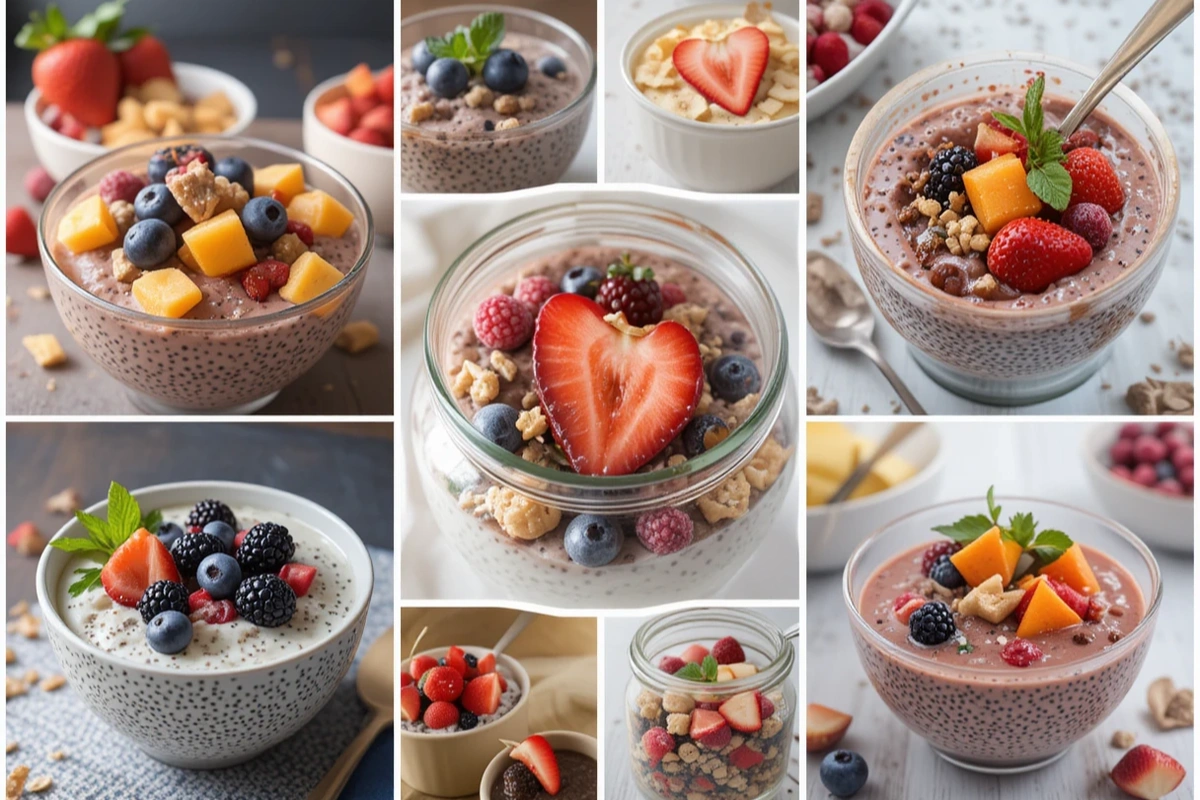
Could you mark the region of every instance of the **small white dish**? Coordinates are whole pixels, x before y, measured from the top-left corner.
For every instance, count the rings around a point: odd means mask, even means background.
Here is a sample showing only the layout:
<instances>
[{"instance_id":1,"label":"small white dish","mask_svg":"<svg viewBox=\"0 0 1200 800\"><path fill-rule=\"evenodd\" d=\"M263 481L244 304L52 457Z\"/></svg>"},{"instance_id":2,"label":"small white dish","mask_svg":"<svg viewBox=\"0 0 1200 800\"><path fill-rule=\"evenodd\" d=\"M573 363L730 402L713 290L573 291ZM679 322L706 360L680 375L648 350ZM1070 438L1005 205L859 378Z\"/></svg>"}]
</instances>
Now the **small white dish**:
<instances>
[{"instance_id":1,"label":"small white dish","mask_svg":"<svg viewBox=\"0 0 1200 800\"><path fill-rule=\"evenodd\" d=\"M589 757L598 762L598 747L596 738L577 732L558 730L539 733L555 751L573 751ZM478 788L479 800L503 800L503 797L494 797L491 793L491 789L499 775L511 765L517 762L509 756L510 749L506 747L493 758L484 772ZM600 769L597 763L597 775Z\"/></svg>"},{"instance_id":2,"label":"small white dish","mask_svg":"<svg viewBox=\"0 0 1200 800\"><path fill-rule=\"evenodd\" d=\"M39 91L35 87L29 94L24 105L25 120L38 161L56 181L61 181L77 169L113 149L96 142L82 141L60 134L41 119L47 104L42 99ZM256 117L257 103L254 95L246 85L231 75L202 65L177 62L172 65L179 89L189 100L197 100L216 91L223 91L235 108L236 123L222 135L236 135L242 133Z\"/></svg>"}]
</instances>

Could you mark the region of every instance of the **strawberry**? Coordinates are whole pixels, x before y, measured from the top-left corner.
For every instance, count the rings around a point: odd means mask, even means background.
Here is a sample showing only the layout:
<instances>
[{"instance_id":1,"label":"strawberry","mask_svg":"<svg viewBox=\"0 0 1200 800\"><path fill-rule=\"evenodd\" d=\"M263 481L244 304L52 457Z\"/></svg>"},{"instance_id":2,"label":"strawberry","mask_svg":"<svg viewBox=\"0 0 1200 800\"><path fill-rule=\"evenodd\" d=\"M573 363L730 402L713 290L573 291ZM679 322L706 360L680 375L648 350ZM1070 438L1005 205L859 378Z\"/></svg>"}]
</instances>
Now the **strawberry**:
<instances>
[{"instance_id":1,"label":"strawberry","mask_svg":"<svg viewBox=\"0 0 1200 800\"><path fill-rule=\"evenodd\" d=\"M677 45L672 55L673 64L682 78L708 100L720 106L736 116L744 116L749 112L769 60L770 46L766 33L754 26L748 26L735 31L722 41L712 42L699 37L686 39Z\"/></svg>"},{"instance_id":2,"label":"strawberry","mask_svg":"<svg viewBox=\"0 0 1200 800\"><path fill-rule=\"evenodd\" d=\"M982 164L1001 155L1013 153L1025 163L1028 156L1028 141L1023 135L1006 127L989 114L983 123L979 123L974 150L978 163Z\"/></svg>"},{"instance_id":3,"label":"strawberry","mask_svg":"<svg viewBox=\"0 0 1200 800\"><path fill-rule=\"evenodd\" d=\"M1115 214L1125 205L1125 195L1120 179L1108 158L1098 150L1086 147L1081 147L1068 152L1063 166L1072 177L1072 187L1070 204L1093 203L1102 207L1110 214Z\"/></svg>"},{"instance_id":4,"label":"strawberry","mask_svg":"<svg viewBox=\"0 0 1200 800\"><path fill-rule=\"evenodd\" d=\"M498 673L489 673L478 677L468 682L462 692L460 701L463 708L477 715L487 715L494 714L499 707L502 691Z\"/></svg>"},{"instance_id":5,"label":"strawberry","mask_svg":"<svg viewBox=\"0 0 1200 800\"><path fill-rule=\"evenodd\" d=\"M382 102L389 106L394 105L394 69L393 65L387 65L375 78L375 91Z\"/></svg>"},{"instance_id":6,"label":"strawberry","mask_svg":"<svg viewBox=\"0 0 1200 800\"><path fill-rule=\"evenodd\" d=\"M669 674L673 674L677 672L685 666L685 662L678 656L667 655L662 657L658 665L659 669Z\"/></svg>"},{"instance_id":7,"label":"strawberry","mask_svg":"<svg viewBox=\"0 0 1200 800\"><path fill-rule=\"evenodd\" d=\"M710 750L718 751L724 748L731 741L732 735L732 729L726 725L703 737L694 737L696 742Z\"/></svg>"},{"instance_id":8,"label":"strawberry","mask_svg":"<svg viewBox=\"0 0 1200 800\"><path fill-rule=\"evenodd\" d=\"M119 60L102 41L88 38L60 38L70 35L69 31L34 33L25 39L26 30L39 25L36 21L25 25L17 39L18 46L40 50L32 65L32 81L47 102L54 104L86 126L102 126L114 120L121 87Z\"/></svg>"},{"instance_id":9,"label":"strawberry","mask_svg":"<svg viewBox=\"0 0 1200 800\"><path fill-rule=\"evenodd\" d=\"M401 716L404 721L414 722L421 718L420 710L421 702L419 692L415 686L411 685L406 685L401 688L400 698Z\"/></svg>"},{"instance_id":10,"label":"strawberry","mask_svg":"<svg viewBox=\"0 0 1200 800\"><path fill-rule=\"evenodd\" d=\"M458 723L460 715L459 710L454 704L444 701L437 701L430 704L424 713L423 722L431 729L440 729L449 727Z\"/></svg>"},{"instance_id":11,"label":"strawberry","mask_svg":"<svg viewBox=\"0 0 1200 800\"><path fill-rule=\"evenodd\" d=\"M429 670L424 681L424 691L429 700L453 702L457 700L462 693L464 686L461 674L449 666L438 666Z\"/></svg>"},{"instance_id":12,"label":"strawberry","mask_svg":"<svg viewBox=\"0 0 1200 800\"><path fill-rule=\"evenodd\" d=\"M451 668L461 676L464 676L467 670L464 651L460 648L456 646L451 646L447 652L446 661L447 667Z\"/></svg>"},{"instance_id":13,"label":"strawberry","mask_svg":"<svg viewBox=\"0 0 1200 800\"><path fill-rule=\"evenodd\" d=\"M763 754L744 745L742 745L729 753L728 756L729 763L741 770L749 769L761 763L765 758Z\"/></svg>"},{"instance_id":14,"label":"strawberry","mask_svg":"<svg viewBox=\"0 0 1200 800\"><path fill-rule=\"evenodd\" d=\"M287 563L280 570L279 577L290 586L298 597L306 596L317 574L317 567L296 563Z\"/></svg>"},{"instance_id":15,"label":"strawberry","mask_svg":"<svg viewBox=\"0 0 1200 800\"><path fill-rule=\"evenodd\" d=\"M142 527L133 534L112 553L101 572L101 582L106 592L117 604L134 607L150 585L161 580L183 583L180 574L168 550L156 536Z\"/></svg>"},{"instance_id":16,"label":"strawberry","mask_svg":"<svg viewBox=\"0 0 1200 800\"><path fill-rule=\"evenodd\" d=\"M524 764L533 773L547 793L556 795L561 787L560 771L557 758L552 747L544 737L535 734L530 736L509 753L510 757Z\"/></svg>"},{"instance_id":17,"label":"strawberry","mask_svg":"<svg viewBox=\"0 0 1200 800\"><path fill-rule=\"evenodd\" d=\"M438 665L437 660L428 655L416 655L410 662L409 674L413 677L414 680L418 680L428 671Z\"/></svg>"},{"instance_id":18,"label":"strawberry","mask_svg":"<svg viewBox=\"0 0 1200 800\"><path fill-rule=\"evenodd\" d=\"M42 166L37 166L27 172L24 179L24 186L26 191L35 202L43 203L56 184L55 180Z\"/></svg>"},{"instance_id":19,"label":"strawberry","mask_svg":"<svg viewBox=\"0 0 1200 800\"><path fill-rule=\"evenodd\" d=\"M308 247L312 247L314 239L313 231L310 226L303 222L288 219L286 228L286 232L296 234L299 239Z\"/></svg>"},{"instance_id":20,"label":"strawberry","mask_svg":"<svg viewBox=\"0 0 1200 800\"><path fill-rule=\"evenodd\" d=\"M710 791L716 787L715 783L702 775L693 779L693 786L697 791L706 792Z\"/></svg>"},{"instance_id":21,"label":"strawberry","mask_svg":"<svg viewBox=\"0 0 1200 800\"><path fill-rule=\"evenodd\" d=\"M1092 247L1084 238L1058 225L1037 218L1025 217L1008 222L993 238L987 254L988 267L994 276L1022 292L1041 293L1053 282L1075 274L1088 266L1092 260Z\"/></svg>"},{"instance_id":22,"label":"strawberry","mask_svg":"<svg viewBox=\"0 0 1200 800\"><path fill-rule=\"evenodd\" d=\"M354 111L350 97L341 97L331 102L319 104L314 111L316 117L324 124L332 130L344 136L348 135L354 128L357 122L357 116Z\"/></svg>"},{"instance_id":23,"label":"strawberry","mask_svg":"<svg viewBox=\"0 0 1200 800\"><path fill-rule=\"evenodd\" d=\"M721 704L719 711L733 729L743 733L753 733L761 729L762 725L760 708L755 691L746 691L733 696Z\"/></svg>"},{"instance_id":24,"label":"strawberry","mask_svg":"<svg viewBox=\"0 0 1200 800\"><path fill-rule=\"evenodd\" d=\"M388 140L384 134L374 129L363 127L356 127L347 134L347 137L358 142L380 147L389 147Z\"/></svg>"},{"instance_id":25,"label":"strawberry","mask_svg":"<svg viewBox=\"0 0 1200 800\"><path fill-rule=\"evenodd\" d=\"M39 534L35 524L30 521L25 521L20 523L8 534L7 539L8 545L15 548L19 546L22 541L30 535L30 533Z\"/></svg>"},{"instance_id":26,"label":"strawberry","mask_svg":"<svg viewBox=\"0 0 1200 800\"><path fill-rule=\"evenodd\" d=\"M806 748L808 752L818 752L834 746L841 740L852 721L852 716L819 704L810 703L807 707L806 718Z\"/></svg>"},{"instance_id":27,"label":"strawberry","mask_svg":"<svg viewBox=\"0 0 1200 800\"><path fill-rule=\"evenodd\" d=\"M204 621L209 624L224 624L237 619L238 615L234 603L226 599L205 604L191 613L189 618L194 622Z\"/></svg>"},{"instance_id":28,"label":"strawberry","mask_svg":"<svg viewBox=\"0 0 1200 800\"><path fill-rule=\"evenodd\" d=\"M1090 604L1088 597L1077 591L1067 584L1052 579L1048 579L1049 584L1064 602L1078 615L1084 619L1088 614Z\"/></svg>"},{"instance_id":29,"label":"strawberry","mask_svg":"<svg viewBox=\"0 0 1200 800\"><path fill-rule=\"evenodd\" d=\"M692 644L683 651L680 657L686 663L693 663L700 664L709 653L709 649L699 644Z\"/></svg>"},{"instance_id":30,"label":"strawberry","mask_svg":"<svg viewBox=\"0 0 1200 800\"><path fill-rule=\"evenodd\" d=\"M267 258L257 264L256 268L260 268L267 278L271 289L279 289L287 284L290 274L290 267L287 263L271 258Z\"/></svg>"},{"instance_id":31,"label":"strawberry","mask_svg":"<svg viewBox=\"0 0 1200 800\"><path fill-rule=\"evenodd\" d=\"M394 113L391 107L380 105L364 113L359 121L359 127L377 131L389 139L393 136L394 128Z\"/></svg>"},{"instance_id":32,"label":"strawberry","mask_svg":"<svg viewBox=\"0 0 1200 800\"><path fill-rule=\"evenodd\" d=\"M415 682L410 674L406 672L400 674L400 679L402 688L411 685L415 684Z\"/></svg>"},{"instance_id":33,"label":"strawberry","mask_svg":"<svg viewBox=\"0 0 1200 800\"><path fill-rule=\"evenodd\" d=\"M1024 615L1031 601L1039 580L1045 580L1044 578L1040 578L1029 584L1024 595L1013 612L1015 618L1019 625L1022 620Z\"/></svg>"},{"instance_id":34,"label":"strawberry","mask_svg":"<svg viewBox=\"0 0 1200 800\"><path fill-rule=\"evenodd\" d=\"M189 595L189 612L193 613L214 602L210 593L202 589L194 592Z\"/></svg>"},{"instance_id":35,"label":"strawberry","mask_svg":"<svg viewBox=\"0 0 1200 800\"><path fill-rule=\"evenodd\" d=\"M351 107L355 115L355 119L360 119L370 111L380 106L380 102L378 98L373 92L365 96L351 97Z\"/></svg>"},{"instance_id":36,"label":"strawberry","mask_svg":"<svg viewBox=\"0 0 1200 800\"><path fill-rule=\"evenodd\" d=\"M140 86L153 78L165 78L175 83L171 58L164 44L154 36L144 35L129 48L118 54L122 83L126 86Z\"/></svg>"},{"instance_id":37,"label":"strawberry","mask_svg":"<svg viewBox=\"0 0 1200 800\"><path fill-rule=\"evenodd\" d=\"M494 654L488 653L477 661L477 670L479 675L489 674L495 672L496 662Z\"/></svg>"},{"instance_id":38,"label":"strawberry","mask_svg":"<svg viewBox=\"0 0 1200 800\"><path fill-rule=\"evenodd\" d=\"M31 216L23 207L17 206L6 209L6 252L12 254L31 259L38 257L38 246L36 228Z\"/></svg>"},{"instance_id":39,"label":"strawberry","mask_svg":"<svg viewBox=\"0 0 1200 800\"><path fill-rule=\"evenodd\" d=\"M1148 745L1142 744L1132 748L1122 757L1111 772L1112 779L1117 786L1131 796L1145 800L1156 800L1175 790L1183 781L1186 776L1186 769L1171 756Z\"/></svg>"},{"instance_id":40,"label":"strawberry","mask_svg":"<svg viewBox=\"0 0 1200 800\"><path fill-rule=\"evenodd\" d=\"M665 729L661 727L652 727L645 732L641 739L642 747L649 759L651 769L656 767L662 760L665 755L673 751L676 745L674 737Z\"/></svg>"},{"instance_id":41,"label":"strawberry","mask_svg":"<svg viewBox=\"0 0 1200 800\"><path fill-rule=\"evenodd\" d=\"M907 625L913 613L924 605L926 601L924 597L914 595L907 592L897 598L896 604L894 607L894 613L897 619L902 623Z\"/></svg>"},{"instance_id":42,"label":"strawberry","mask_svg":"<svg viewBox=\"0 0 1200 800\"><path fill-rule=\"evenodd\" d=\"M697 708L692 711L689 733L694 739L702 739L728 727L725 719L719 712Z\"/></svg>"},{"instance_id":43,"label":"strawberry","mask_svg":"<svg viewBox=\"0 0 1200 800\"><path fill-rule=\"evenodd\" d=\"M760 691L757 695L760 711L760 716L765 719L771 716L775 713L775 705L765 696Z\"/></svg>"},{"instance_id":44,"label":"strawberry","mask_svg":"<svg viewBox=\"0 0 1200 800\"><path fill-rule=\"evenodd\" d=\"M734 637L730 636L726 636L715 643L711 650L711 654L719 665L727 664L740 663L745 661L745 655L743 649Z\"/></svg>"},{"instance_id":45,"label":"strawberry","mask_svg":"<svg viewBox=\"0 0 1200 800\"><path fill-rule=\"evenodd\" d=\"M580 295L565 293L553 296L540 310L533 337L533 369L535 386L555 437L576 472L588 475L620 475L632 473L660 452L689 423L704 386L704 372L696 339L684 326L672 321L660 323L647 335L639 337L626 334L604 321L601 306Z\"/></svg>"},{"instance_id":46,"label":"strawberry","mask_svg":"<svg viewBox=\"0 0 1200 800\"><path fill-rule=\"evenodd\" d=\"M60 126L58 132L67 137L82 141L86 138L87 131L85 126L74 117L64 113L60 119Z\"/></svg>"}]
</instances>

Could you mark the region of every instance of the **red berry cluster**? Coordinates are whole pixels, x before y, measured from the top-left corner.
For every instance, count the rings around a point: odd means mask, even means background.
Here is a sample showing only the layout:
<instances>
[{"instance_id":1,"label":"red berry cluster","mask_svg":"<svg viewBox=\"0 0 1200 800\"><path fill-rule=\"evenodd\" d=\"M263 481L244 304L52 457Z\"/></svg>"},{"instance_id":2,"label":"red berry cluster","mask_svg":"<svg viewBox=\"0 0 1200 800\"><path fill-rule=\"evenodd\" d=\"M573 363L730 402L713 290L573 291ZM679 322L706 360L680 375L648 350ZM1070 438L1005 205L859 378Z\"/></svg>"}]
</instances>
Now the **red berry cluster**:
<instances>
[{"instance_id":1,"label":"red berry cluster","mask_svg":"<svg viewBox=\"0 0 1200 800\"><path fill-rule=\"evenodd\" d=\"M1126 423L1120 430L1119 437L1109 450L1111 472L1121 478L1168 495L1181 496L1192 496L1194 492L1194 431L1191 425L1164 421L1152 426L1144 426L1138 423Z\"/></svg>"}]
</instances>

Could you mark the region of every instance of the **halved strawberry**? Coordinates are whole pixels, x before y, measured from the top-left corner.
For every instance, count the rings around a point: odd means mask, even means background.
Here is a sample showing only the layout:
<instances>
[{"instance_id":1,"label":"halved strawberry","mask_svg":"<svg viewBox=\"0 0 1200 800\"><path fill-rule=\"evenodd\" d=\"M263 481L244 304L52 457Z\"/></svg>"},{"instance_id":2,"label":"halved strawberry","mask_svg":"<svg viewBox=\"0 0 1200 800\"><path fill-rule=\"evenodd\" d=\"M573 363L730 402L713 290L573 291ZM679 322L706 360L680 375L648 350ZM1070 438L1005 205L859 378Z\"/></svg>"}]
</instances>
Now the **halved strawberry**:
<instances>
[{"instance_id":1,"label":"halved strawberry","mask_svg":"<svg viewBox=\"0 0 1200 800\"><path fill-rule=\"evenodd\" d=\"M311 587L317 573L317 567L296 563L287 563L280 570L279 577L290 586L298 597L302 597L306 595Z\"/></svg>"},{"instance_id":2,"label":"halved strawberry","mask_svg":"<svg viewBox=\"0 0 1200 800\"><path fill-rule=\"evenodd\" d=\"M510 752L510 757L524 764L537 778L547 793L556 795L561 787L560 771L557 758L552 747L544 737L535 734L530 736Z\"/></svg>"},{"instance_id":3,"label":"halved strawberry","mask_svg":"<svg viewBox=\"0 0 1200 800\"><path fill-rule=\"evenodd\" d=\"M1020 135L1002 128L997 121L996 126L984 123L978 125L974 149L978 164L982 164L1002 155L1012 153L1023 159L1027 153L1027 144L1022 137L1018 139Z\"/></svg>"},{"instance_id":4,"label":"halved strawberry","mask_svg":"<svg viewBox=\"0 0 1200 800\"><path fill-rule=\"evenodd\" d=\"M1142 744L1132 748L1124 755L1112 770L1111 776L1115 784L1129 795L1144 800L1156 800L1175 790L1183 781L1186 776L1186 769L1171 756L1148 745Z\"/></svg>"},{"instance_id":5,"label":"halved strawberry","mask_svg":"<svg viewBox=\"0 0 1200 800\"><path fill-rule=\"evenodd\" d=\"M723 40L715 42L696 37L683 40L673 49L672 60L679 75L708 100L738 116L745 116L751 107L770 57L770 44L767 35L756 26L746 26L735 31Z\"/></svg>"},{"instance_id":6,"label":"halved strawberry","mask_svg":"<svg viewBox=\"0 0 1200 800\"><path fill-rule=\"evenodd\" d=\"M1082 618L1087 616L1089 608L1089 598L1081 593L1077 591L1067 584L1051 579L1047 579L1051 586L1063 601L1077 614Z\"/></svg>"},{"instance_id":7,"label":"halved strawberry","mask_svg":"<svg viewBox=\"0 0 1200 800\"><path fill-rule=\"evenodd\" d=\"M428 655L417 655L411 660L409 671L414 680L419 680L426 672L434 667L438 666L437 660Z\"/></svg>"},{"instance_id":8,"label":"halved strawberry","mask_svg":"<svg viewBox=\"0 0 1200 800\"><path fill-rule=\"evenodd\" d=\"M700 739L708 736L727 726L725 718L718 712L697 708L692 711L689 734L693 739Z\"/></svg>"},{"instance_id":9,"label":"halved strawberry","mask_svg":"<svg viewBox=\"0 0 1200 800\"><path fill-rule=\"evenodd\" d=\"M738 693L720 705L719 712L734 730L744 733L752 733L761 729L762 725L760 708L755 690Z\"/></svg>"},{"instance_id":10,"label":"halved strawberry","mask_svg":"<svg viewBox=\"0 0 1200 800\"><path fill-rule=\"evenodd\" d=\"M224 624L237 619L238 615L235 604L229 600L221 600L208 603L193 611L189 616L192 622L205 622L209 624Z\"/></svg>"},{"instance_id":11,"label":"halved strawberry","mask_svg":"<svg viewBox=\"0 0 1200 800\"><path fill-rule=\"evenodd\" d=\"M117 603L126 606L135 606L149 586L157 581L164 580L181 583L180 574L168 550L155 535L143 528L135 532L111 555L101 571L101 582L107 594Z\"/></svg>"},{"instance_id":12,"label":"halved strawberry","mask_svg":"<svg viewBox=\"0 0 1200 800\"><path fill-rule=\"evenodd\" d=\"M819 704L810 703L807 707L806 720L806 748L808 752L817 752L831 747L841 740L852 721L852 716Z\"/></svg>"},{"instance_id":13,"label":"halved strawberry","mask_svg":"<svg viewBox=\"0 0 1200 800\"><path fill-rule=\"evenodd\" d=\"M421 718L420 708L421 704L419 692L415 686L411 685L402 686L400 697L401 716L404 721L415 722Z\"/></svg>"},{"instance_id":14,"label":"halved strawberry","mask_svg":"<svg viewBox=\"0 0 1200 800\"><path fill-rule=\"evenodd\" d=\"M741 770L745 770L754 767L764 760L764 754L743 745L728 753L728 757L729 763Z\"/></svg>"},{"instance_id":15,"label":"halved strawberry","mask_svg":"<svg viewBox=\"0 0 1200 800\"><path fill-rule=\"evenodd\" d=\"M478 660L477 667L478 674L482 675L495 672L496 662L494 654L489 653Z\"/></svg>"},{"instance_id":16,"label":"halved strawberry","mask_svg":"<svg viewBox=\"0 0 1200 800\"><path fill-rule=\"evenodd\" d=\"M447 652L446 661L446 665L456 671L462 677L466 675L467 668L466 662L464 657L465 653L462 649L456 646L451 646Z\"/></svg>"},{"instance_id":17,"label":"halved strawberry","mask_svg":"<svg viewBox=\"0 0 1200 800\"><path fill-rule=\"evenodd\" d=\"M499 707L502 691L498 673L490 673L475 678L468 682L462 692L460 703L467 710L477 715L487 715L494 714Z\"/></svg>"},{"instance_id":18,"label":"halved strawberry","mask_svg":"<svg viewBox=\"0 0 1200 800\"><path fill-rule=\"evenodd\" d=\"M985 118L985 123L989 128L1002 134L1006 137L1016 142L1017 146L1016 150L1005 149L999 152L994 153L992 157L1002 155L1008 152L1014 152L1021 159L1023 164L1027 161L1028 153L1028 141L1025 136L1009 128L1002 123L989 113Z\"/></svg>"}]
</instances>

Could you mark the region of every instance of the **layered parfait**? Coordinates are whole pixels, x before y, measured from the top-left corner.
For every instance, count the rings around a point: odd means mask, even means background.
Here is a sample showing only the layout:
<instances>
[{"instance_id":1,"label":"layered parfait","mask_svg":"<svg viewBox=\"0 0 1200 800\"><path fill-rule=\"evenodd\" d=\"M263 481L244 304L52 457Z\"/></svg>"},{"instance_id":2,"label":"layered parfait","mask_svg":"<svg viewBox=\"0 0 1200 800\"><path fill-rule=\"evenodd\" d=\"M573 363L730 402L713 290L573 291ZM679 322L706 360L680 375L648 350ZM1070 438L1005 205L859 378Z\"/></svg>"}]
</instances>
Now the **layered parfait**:
<instances>
[{"instance_id":1,"label":"layered parfait","mask_svg":"<svg viewBox=\"0 0 1200 800\"><path fill-rule=\"evenodd\" d=\"M401 673L401 729L406 732L424 734L446 734L471 730L499 720L515 708L522 697L522 689L519 681L497 662L496 656L490 651L478 656L457 646L450 646L442 656L426 653L414 655L409 662L408 669Z\"/></svg>"},{"instance_id":2,"label":"layered parfait","mask_svg":"<svg viewBox=\"0 0 1200 800\"><path fill-rule=\"evenodd\" d=\"M490 789L489 800L542 800L553 797L557 800L595 800L598 793L596 759L586 754L563 748L555 749L544 736L534 734L512 747L507 755L513 762L497 776Z\"/></svg>"}]
</instances>

